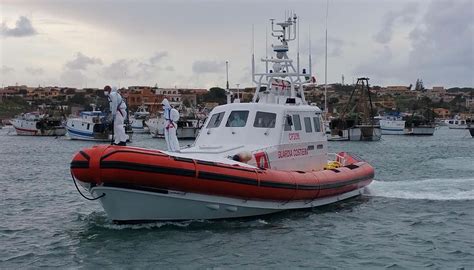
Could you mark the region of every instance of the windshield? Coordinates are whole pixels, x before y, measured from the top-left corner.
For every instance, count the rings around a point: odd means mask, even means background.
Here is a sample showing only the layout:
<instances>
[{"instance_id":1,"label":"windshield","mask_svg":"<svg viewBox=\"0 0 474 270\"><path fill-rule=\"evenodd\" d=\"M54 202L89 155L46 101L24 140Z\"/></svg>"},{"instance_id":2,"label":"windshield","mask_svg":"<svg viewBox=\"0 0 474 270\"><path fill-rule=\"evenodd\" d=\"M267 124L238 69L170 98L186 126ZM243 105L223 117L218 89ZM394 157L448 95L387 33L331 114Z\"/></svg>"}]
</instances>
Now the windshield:
<instances>
[{"instance_id":1,"label":"windshield","mask_svg":"<svg viewBox=\"0 0 474 270\"><path fill-rule=\"evenodd\" d=\"M226 126L227 127L244 127L246 124L249 112L250 111L232 111L227 121Z\"/></svg>"},{"instance_id":2,"label":"windshield","mask_svg":"<svg viewBox=\"0 0 474 270\"><path fill-rule=\"evenodd\" d=\"M256 115L254 123L254 127L263 128L273 128L275 127L276 115L275 113L261 112L260 111L256 113Z\"/></svg>"},{"instance_id":3,"label":"windshield","mask_svg":"<svg viewBox=\"0 0 474 270\"><path fill-rule=\"evenodd\" d=\"M215 128L219 126L223 118L224 114L224 112L220 112L213 115L212 116L207 126L207 128Z\"/></svg>"}]
</instances>

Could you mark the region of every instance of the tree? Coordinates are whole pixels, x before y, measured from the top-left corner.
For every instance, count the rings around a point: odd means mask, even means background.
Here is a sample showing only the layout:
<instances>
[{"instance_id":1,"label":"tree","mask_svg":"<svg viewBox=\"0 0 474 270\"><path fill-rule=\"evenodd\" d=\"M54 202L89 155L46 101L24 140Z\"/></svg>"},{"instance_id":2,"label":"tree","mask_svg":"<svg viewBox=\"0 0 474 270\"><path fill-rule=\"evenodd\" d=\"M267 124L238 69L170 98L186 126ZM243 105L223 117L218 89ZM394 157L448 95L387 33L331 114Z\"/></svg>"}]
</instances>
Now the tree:
<instances>
[{"instance_id":1,"label":"tree","mask_svg":"<svg viewBox=\"0 0 474 270\"><path fill-rule=\"evenodd\" d=\"M203 97L204 102L216 102L220 104L220 105L225 104L227 99L226 94L224 89L217 87L214 87L210 88L208 93L206 93Z\"/></svg>"},{"instance_id":2,"label":"tree","mask_svg":"<svg viewBox=\"0 0 474 270\"><path fill-rule=\"evenodd\" d=\"M86 103L86 99L83 93L76 93L69 101L70 103L80 105L84 105Z\"/></svg>"},{"instance_id":3,"label":"tree","mask_svg":"<svg viewBox=\"0 0 474 270\"><path fill-rule=\"evenodd\" d=\"M424 88L422 79L417 79L415 86L415 90L417 91L421 91L424 92L425 90L425 88Z\"/></svg>"}]
</instances>

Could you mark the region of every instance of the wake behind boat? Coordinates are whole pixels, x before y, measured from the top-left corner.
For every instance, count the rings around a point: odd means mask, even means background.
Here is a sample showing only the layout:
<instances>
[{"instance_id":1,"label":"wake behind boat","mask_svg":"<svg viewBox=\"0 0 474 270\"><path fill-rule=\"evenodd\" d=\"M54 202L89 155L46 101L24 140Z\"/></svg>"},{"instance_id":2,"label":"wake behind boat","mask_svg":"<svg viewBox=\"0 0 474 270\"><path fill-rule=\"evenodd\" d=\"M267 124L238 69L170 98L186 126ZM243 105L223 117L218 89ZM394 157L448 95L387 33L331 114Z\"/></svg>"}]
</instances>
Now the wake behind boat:
<instances>
[{"instance_id":1,"label":"wake behind boat","mask_svg":"<svg viewBox=\"0 0 474 270\"><path fill-rule=\"evenodd\" d=\"M76 154L71 163L71 171L75 181L87 189L94 198L100 201L110 219L117 222L137 222L155 220L218 219L262 215L290 209L301 209L332 203L362 194L364 187L373 181L374 171L372 166L360 159L347 153L331 154L327 152L327 142L320 109L307 103L304 96L303 85L311 81L311 58L309 58L309 72L300 69L299 57L295 67L288 55L288 42L296 40L297 15L279 23L272 23L273 36L277 37L281 43L273 46L275 57L262 59L266 67L265 72L257 73L252 59L253 80L257 86L251 103L231 103L215 107L210 114L193 145L178 152L173 152L131 147L109 146L98 146L84 149Z\"/></svg>"}]
</instances>

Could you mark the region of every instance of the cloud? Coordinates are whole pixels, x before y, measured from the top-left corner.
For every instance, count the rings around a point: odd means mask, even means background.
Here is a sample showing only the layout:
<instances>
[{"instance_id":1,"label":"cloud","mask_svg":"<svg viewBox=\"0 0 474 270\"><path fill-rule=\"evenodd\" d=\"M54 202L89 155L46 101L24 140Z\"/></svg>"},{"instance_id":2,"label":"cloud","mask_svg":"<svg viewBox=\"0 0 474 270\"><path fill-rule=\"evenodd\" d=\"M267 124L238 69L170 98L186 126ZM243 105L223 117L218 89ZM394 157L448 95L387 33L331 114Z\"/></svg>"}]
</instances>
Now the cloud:
<instances>
[{"instance_id":1,"label":"cloud","mask_svg":"<svg viewBox=\"0 0 474 270\"><path fill-rule=\"evenodd\" d=\"M394 30L394 25L398 22L404 23L408 24L413 22L418 10L417 4L413 3L408 3L403 9L396 11L389 11L383 18L382 27L379 32L374 35L374 40L382 44L386 44L390 42L392 38Z\"/></svg>"},{"instance_id":2,"label":"cloud","mask_svg":"<svg viewBox=\"0 0 474 270\"><path fill-rule=\"evenodd\" d=\"M338 57L344 54L344 47L356 45L352 42L348 42L338 38L329 36L328 39L328 57ZM311 51L315 59L323 59L325 54L325 38L321 38L314 41L313 39L311 47ZM304 42L301 48L301 54L307 56L308 45L305 45L309 42Z\"/></svg>"},{"instance_id":3,"label":"cloud","mask_svg":"<svg viewBox=\"0 0 474 270\"><path fill-rule=\"evenodd\" d=\"M374 51L373 55L374 57L368 61L360 63L354 70L356 77L366 76L375 79L379 82L381 77L386 81L391 81L395 76L404 76L397 71L402 69L393 62L393 54L391 49L388 45L384 45L381 50Z\"/></svg>"},{"instance_id":4,"label":"cloud","mask_svg":"<svg viewBox=\"0 0 474 270\"><path fill-rule=\"evenodd\" d=\"M12 72L15 70L11 67L9 67L5 65L3 65L0 69L0 73L3 74L7 74Z\"/></svg>"},{"instance_id":5,"label":"cloud","mask_svg":"<svg viewBox=\"0 0 474 270\"><path fill-rule=\"evenodd\" d=\"M224 71L225 67L225 62L221 61L215 61L197 60L199 61L195 61L192 65L192 68L193 72L198 73L219 73Z\"/></svg>"},{"instance_id":6,"label":"cloud","mask_svg":"<svg viewBox=\"0 0 474 270\"><path fill-rule=\"evenodd\" d=\"M40 75L44 74L44 69L42 68L27 67L26 69L25 67L25 71L32 75Z\"/></svg>"},{"instance_id":7,"label":"cloud","mask_svg":"<svg viewBox=\"0 0 474 270\"><path fill-rule=\"evenodd\" d=\"M450 2L446 1L435 1L431 2L423 19L423 23L414 28L409 37L412 44L412 49L409 55L409 61L408 65L418 72L425 82L431 82L439 84L444 82L456 85L462 84L472 86L474 85L474 79L472 71L474 66L474 3L470 0L459 0Z\"/></svg>"},{"instance_id":8,"label":"cloud","mask_svg":"<svg viewBox=\"0 0 474 270\"><path fill-rule=\"evenodd\" d=\"M98 58L89 57L85 55L80 52L78 52L75 59L70 61L65 64L65 67L72 70L86 70L88 65L93 65L97 64L101 65L102 64L102 60Z\"/></svg>"},{"instance_id":9,"label":"cloud","mask_svg":"<svg viewBox=\"0 0 474 270\"><path fill-rule=\"evenodd\" d=\"M7 26L5 21L3 21L0 27L0 34L6 37L22 37L31 36L37 34L37 32L28 18L24 16L20 16L18 20L16 21L15 26L16 27L10 28Z\"/></svg>"},{"instance_id":10,"label":"cloud","mask_svg":"<svg viewBox=\"0 0 474 270\"><path fill-rule=\"evenodd\" d=\"M374 52L371 58L360 63L353 71L356 75L365 75L375 79L378 83L405 84L414 83L418 77L424 80L425 85L462 86L474 86L474 80L471 69L474 65L474 19L474 4L469 0L462 0L449 2L441 0L434 0L428 6L426 12L408 34L408 45L404 53L394 45L383 44L383 48Z\"/></svg>"},{"instance_id":11,"label":"cloud","mask_svg":"<svg viewBox=\"0 0 474 270\"><path fill-rule=\"evenodd\" d=\"M168 56L168 52L164 51L163 52L159 52L157 53L149 59L149 62L153 65L157 64L159 62L164 58L167 56Z\"/></svg>"},{"instance_id":12,"label":"cloud","mask_svg":"<svg viewBox=\"0 0 474 270\"><path fill-rule=\"evenodd\" d=\"M64 85L74 87L84 87L87 83L87 77L79 70L66 70L61 74L60 79L61 84Z\"/></svg>"},{"instance_id":13,"label":"cloud","mask_svg":"<svg viewBox=\"0 0 474 270\"><path fill-rule=\"evenodd\" d=\"M133 60L124 59L120 59L105 67L104 66L103 73L104 77L117 81L120 81L124 79L137 77L135 76L137 75L133 73L131 68L135 61Z\"/></svg>"}]
</instances>

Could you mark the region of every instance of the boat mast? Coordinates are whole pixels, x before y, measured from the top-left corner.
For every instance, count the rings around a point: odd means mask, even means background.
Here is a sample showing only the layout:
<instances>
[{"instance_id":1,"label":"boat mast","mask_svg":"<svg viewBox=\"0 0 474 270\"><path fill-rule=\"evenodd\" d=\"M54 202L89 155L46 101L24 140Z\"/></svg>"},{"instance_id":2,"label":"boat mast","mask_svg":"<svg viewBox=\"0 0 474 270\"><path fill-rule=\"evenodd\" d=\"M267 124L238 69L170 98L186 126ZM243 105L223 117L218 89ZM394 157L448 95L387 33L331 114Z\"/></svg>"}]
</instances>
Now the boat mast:
<instances>
[{"instance_id":1,"label":"boat mast","mask_svg":"<svg viewBox=\"0 0 474 270\"><path fill-rule=\"evenodd\" d=\"M327 56L328 38L328 30L327 32L328 24L328 10L329 0L327 0L326 19L325 39L325 79L324 92L325 100L324 111L326 116L328 112L327 101Z\"/></svg>"},{"instance_id":2,"label":"boat mast","mask_svg":"<svg viewBox=\"0 0 474 270\"><path fill-rule=\"evenodd\" d=\"M268 58L266 45L265 57L260 60L265 63L265 73L256 73L255 66L255 58L254 51L252 51L252 80L256 85L256 91L252 100L254 102L302 104L307 104L304 95L303 84L311 82L311 66L309 68L309 74L307 69L300 70L299 51L299 39L297 39L299 32L299 28L297 24L298 17L294 14L286 13L283 22L277 22L273 19L270 20L271 24L270 35L277 39L279 43L271 45L275 57ZM293 60L288 57L289 42L297 40L298 47L296 53L297 59ZM309 56L309 61L311 65L311 55ZM252 35L252 45L254 41Z\"/></svg>"},{"instance_id":3,"label":"boat mast","mask_svg":"<svg viewBox=\"0 0 474 270\"><path fill-rule=\"evenodd\" d=\"M231 95L229 87L228 69L228 61L225 62L226 66L226 90L227 104L230 104L231 102Z\"/></svg>"}]
</instances>

